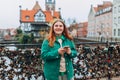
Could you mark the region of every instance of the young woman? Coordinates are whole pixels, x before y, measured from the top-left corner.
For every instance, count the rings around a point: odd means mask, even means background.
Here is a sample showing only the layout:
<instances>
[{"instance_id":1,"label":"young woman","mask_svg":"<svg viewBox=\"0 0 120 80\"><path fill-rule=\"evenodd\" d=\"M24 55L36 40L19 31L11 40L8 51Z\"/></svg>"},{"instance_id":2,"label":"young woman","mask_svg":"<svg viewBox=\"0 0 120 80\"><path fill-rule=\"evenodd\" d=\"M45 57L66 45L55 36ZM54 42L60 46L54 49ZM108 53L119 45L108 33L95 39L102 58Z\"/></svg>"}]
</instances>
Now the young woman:
<instances>
[{"instance_id":1,"label":"young woman","mask_svg":"<svg viewBox=\"0 0 120 80\"><path fill-rule=\"evenodd\" d=\"M77 52L74 44L72 40L73 39L69 34L65 24L62 20L58 19L54 21L52 25L49 33L47 38L43 41L41 49L41 56L44 62L44 66L43 70L44 69L45 80L74 80L74 71L72 62L72 58L76 57L77 56Z\"/></svg>"}]
</instances>

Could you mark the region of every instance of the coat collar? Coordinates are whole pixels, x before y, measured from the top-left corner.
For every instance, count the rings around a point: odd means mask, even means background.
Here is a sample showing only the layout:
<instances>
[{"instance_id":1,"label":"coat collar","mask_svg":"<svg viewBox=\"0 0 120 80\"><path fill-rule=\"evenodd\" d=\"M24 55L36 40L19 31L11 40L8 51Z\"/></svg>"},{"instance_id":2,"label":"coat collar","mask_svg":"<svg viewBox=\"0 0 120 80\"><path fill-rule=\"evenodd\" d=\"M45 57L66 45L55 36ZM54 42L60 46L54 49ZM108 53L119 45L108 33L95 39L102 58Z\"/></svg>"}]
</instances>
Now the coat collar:
<instances>
[{"instance_id":1,"label":"coat collar","mask_svg":"<svg viewBox=\"0 0 120 80\"><path fill-rule=\"evenodd\" d=\"M59 38L60 39L65 40L65 36L63 35L59 36L56 36L56 40L57 42Z\"/></svg>"}]
</instances>

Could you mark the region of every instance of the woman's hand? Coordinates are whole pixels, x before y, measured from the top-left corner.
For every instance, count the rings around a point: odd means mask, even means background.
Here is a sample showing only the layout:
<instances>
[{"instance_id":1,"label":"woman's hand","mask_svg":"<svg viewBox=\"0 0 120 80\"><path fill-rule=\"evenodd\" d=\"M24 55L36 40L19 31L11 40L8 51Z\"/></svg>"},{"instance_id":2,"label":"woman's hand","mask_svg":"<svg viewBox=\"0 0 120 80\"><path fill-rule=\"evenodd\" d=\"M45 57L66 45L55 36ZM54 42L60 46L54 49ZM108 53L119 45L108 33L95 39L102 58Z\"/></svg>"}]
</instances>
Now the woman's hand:
<instances>
[{"instance_id":1,"label":"woman's hand","mask_svg":"<svg viewBox=\"0 0 120 80\"><path fill-rule=\"evenodd\" d=\"M65 52L65 49L63 48L59 48L58 51L59 54L63 56Z\"/></svg>"},{"instance_id":2,"label":"woman's hand","mask_svg":"<svg viewBox=\"0 0 120 80\"><path fill-rule=\"evenodd\" d=\"M71 53L71 51L70 47L64 47L66 53L69 54Z\"/></svg>"}]
</instances>

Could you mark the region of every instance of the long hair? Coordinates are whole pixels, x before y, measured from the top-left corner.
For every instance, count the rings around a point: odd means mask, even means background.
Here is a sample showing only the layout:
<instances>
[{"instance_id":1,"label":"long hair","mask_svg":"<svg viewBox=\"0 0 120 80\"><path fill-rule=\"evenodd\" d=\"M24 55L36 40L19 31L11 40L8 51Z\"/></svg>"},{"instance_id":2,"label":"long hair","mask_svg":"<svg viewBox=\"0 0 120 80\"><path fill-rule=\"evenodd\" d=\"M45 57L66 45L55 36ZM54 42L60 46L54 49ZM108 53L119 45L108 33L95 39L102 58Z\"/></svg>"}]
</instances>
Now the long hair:
<instances>
[{"instance_id":1,"label":"long hair","mask_svg":"<svg viewBox=\"0 0 120 80\"><path fill-rule=\"evenodd\" d=\"M49 46L52 46L50 47L54 46L54 43L56 39L55 37L54 28L54 24L57 22L61 22L63 24L64 28L64 30L62 34L67 38L70 40L73 40L72 36L68 33L68 29L67 29L65 24L62 20L58 19L56 19L53 23L51 27L47 38L49 42Z\"/></svg>"}]
</instances>

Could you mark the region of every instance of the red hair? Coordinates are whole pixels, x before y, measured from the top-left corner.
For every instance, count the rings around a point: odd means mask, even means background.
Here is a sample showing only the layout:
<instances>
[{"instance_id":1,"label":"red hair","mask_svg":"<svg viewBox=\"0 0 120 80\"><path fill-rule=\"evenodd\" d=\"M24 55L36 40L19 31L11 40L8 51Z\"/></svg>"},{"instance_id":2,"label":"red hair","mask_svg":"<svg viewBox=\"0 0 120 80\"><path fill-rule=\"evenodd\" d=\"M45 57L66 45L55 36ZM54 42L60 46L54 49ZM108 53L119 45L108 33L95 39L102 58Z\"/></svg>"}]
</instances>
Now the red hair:
<instances>
[{"instance_id":1,"label":"red hair","mask_svg":"<svg viewBox=\"0 0 120 80\"><path fill-rule=\"evenodd\" d=\"M64 30L62 34L67 38L71 40L73 40L72 36L70 36L70 33L69 35L68 30L65 24L62 20L58 19L54 21L50 29L50 31L47 38L49 42L49 46L53 46L56 39L55 36L54 30L53 30L54 28L54 24L57 22L61 22L63 24L64 28Z\"/></svg>"}]
</instances>

